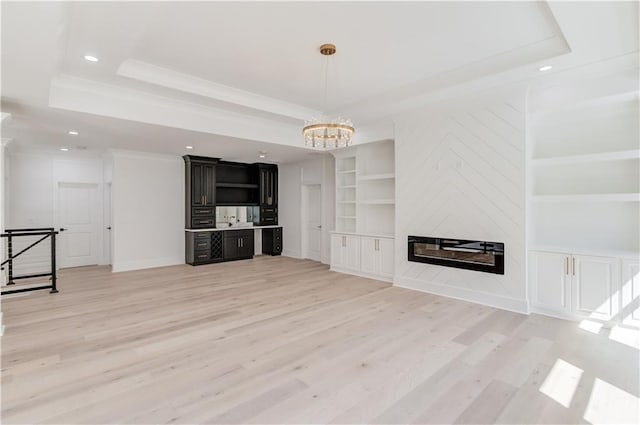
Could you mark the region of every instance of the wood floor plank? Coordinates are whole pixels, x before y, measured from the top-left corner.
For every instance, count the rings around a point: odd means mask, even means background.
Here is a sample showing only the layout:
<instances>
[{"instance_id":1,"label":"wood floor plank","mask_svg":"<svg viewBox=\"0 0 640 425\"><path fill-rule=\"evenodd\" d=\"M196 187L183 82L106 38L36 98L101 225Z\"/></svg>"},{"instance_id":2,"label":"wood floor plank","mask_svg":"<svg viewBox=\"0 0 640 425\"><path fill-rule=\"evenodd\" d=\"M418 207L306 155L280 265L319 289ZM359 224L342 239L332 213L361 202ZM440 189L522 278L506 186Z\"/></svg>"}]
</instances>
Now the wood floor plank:
<instances>
[{"instance_id":1,"label":"wood floor plank","mask_svg":"<svg viewBox=\"0 0 640 425\"><path fill-rule=\"evenodd\" d=\"M413 423L583 423L590 408L607 417L606 400L593 400L595 382L603 381L625 396L620 408L629 410L633 400L639 398L638 347L614 339L611 329L593 333L580 328L579 324L534 315L528 316L400 288L378 281L332 272L320 263L283 257L260 257L250 260L193 267L185 265L112 274L105 266L61 270L59 295L50 295L44 291L2 298L5 332L2 338L2 422L76 424L99 423ZM568 400L558 398L562 388L547 388L572 373L550 377L557 362L580 370L580 377ZM632 417L633 411L616 412L611 418Z\"/></svg>"}]
</instances>

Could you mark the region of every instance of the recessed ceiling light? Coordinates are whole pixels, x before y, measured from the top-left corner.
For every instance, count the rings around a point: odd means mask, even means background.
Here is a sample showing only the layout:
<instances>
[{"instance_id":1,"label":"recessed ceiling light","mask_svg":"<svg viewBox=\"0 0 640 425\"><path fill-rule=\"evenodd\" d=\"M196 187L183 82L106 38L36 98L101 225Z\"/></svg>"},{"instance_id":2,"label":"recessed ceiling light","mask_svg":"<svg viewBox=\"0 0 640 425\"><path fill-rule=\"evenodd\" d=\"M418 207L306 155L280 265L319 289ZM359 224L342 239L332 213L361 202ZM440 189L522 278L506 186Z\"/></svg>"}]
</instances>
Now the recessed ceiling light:
<instances>
[{"instance_id":1,"label":"recessed ceiling light","mask_svg":"<svg viewBox=\"0 0 640 425\"><path fill-rule=\"evenodd\" d=\"M98 62L99 60L98 58L92 55L84 55L84 59L91 62Z\"/></svg>"},{"instance_id":2,"label":"recessed ceiling light","mask_svg":"<svg viewBox=\"0 0 640 425\"><path fill-rule=\"evenodd\" d=\"M264 158L267 156L263 154L260 154L259 156L260 158Z\"/></svg>"},{"instance_id":3,"label":"recessed ceiling light","mask_svg":"<svg viewBox=\"0 0 640 425\"><path fill-rule=\"evenodd\" d=\"M69 132L68 130L68 134L71 135L79 135L79 132L74 130L70 130Z\"/></svg>"},{"instance_id":4,"label":"recessed ceiling light","mask_svg":"<svg viewBox=\"0 0 640 425\"><path fill-rule=\"evenodd\" d=\"M190 150L193 149L193 146L185 146L185 148Z\"/></svg>"},{"instance_id":5,"label":"recessed ceiling light","mask_svg":"<svg viewBox=\"0 0 640 425\"><path fill-rule=\"evenodd\" d=\"M265 151L259 151L259 158L266 158L266 156L267 152Z\"/></svg>"},{"instance_id":6,"label":"recessed ceiling light","mask_svg":"<svg viewBox=\"0 0 640 425\"><path fill-rule=\"evenodd\" d=\"M60 148L60 151L66 152L70 150L67 148Z\"/></svg>"},{"instance_id":7,"label":"recessed ceiling light","mask_svg":"<svg viewBox=\"0 0 640 425\"><path fill-rule=\"evenodd\" d=\"M544 66L543 66L539 68L539 71L544 72L544 71L548 71L552 69L552 66L548 65Z\"/></svg>"}]
</instances>

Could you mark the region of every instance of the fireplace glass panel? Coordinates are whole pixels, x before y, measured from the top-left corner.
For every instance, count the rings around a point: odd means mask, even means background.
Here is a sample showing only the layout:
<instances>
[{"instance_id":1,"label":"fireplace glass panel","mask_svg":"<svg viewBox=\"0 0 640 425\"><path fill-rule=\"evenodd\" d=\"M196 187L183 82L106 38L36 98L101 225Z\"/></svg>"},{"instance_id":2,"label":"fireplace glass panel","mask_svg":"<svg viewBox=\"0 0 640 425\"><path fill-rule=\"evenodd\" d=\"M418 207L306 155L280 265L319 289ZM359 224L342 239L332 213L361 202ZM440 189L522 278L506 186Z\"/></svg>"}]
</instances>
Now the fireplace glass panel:
<instances>
[{"instance_id":1,"label":"fireplace glass panel","mask_svg":"<svg viewBox=\"0 0 640 425\"><path fill-rule=\"evenodd\" d=\"M504 274L504 243L475 241L409 236L409 261L421 262L493 273Z\"/></svg>"}]
</instances>

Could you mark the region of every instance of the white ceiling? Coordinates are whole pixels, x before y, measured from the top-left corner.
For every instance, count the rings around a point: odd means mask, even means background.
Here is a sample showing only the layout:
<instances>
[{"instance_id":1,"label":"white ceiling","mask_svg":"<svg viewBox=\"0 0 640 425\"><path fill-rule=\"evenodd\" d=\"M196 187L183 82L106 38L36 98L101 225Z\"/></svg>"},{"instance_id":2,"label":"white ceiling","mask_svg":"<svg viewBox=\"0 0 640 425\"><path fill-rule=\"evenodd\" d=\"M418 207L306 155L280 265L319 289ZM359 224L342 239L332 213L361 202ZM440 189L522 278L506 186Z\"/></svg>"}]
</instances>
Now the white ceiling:
<instances>
[{"instance_id":1,"label":"white ceiling","mask_svg":"<svg viewBox=\"0 0 640 425\"><path fill-rule=\"evenodd\" d=\"M178 153L188 141L200 140L209 156L223 145L230 156L255 155L256 150L279 150L280 161L304 158L308 151L299 148L302 119L323 113L342 113L356 120L358 143L393 137L390 117L433 96L455 91L455 87L481 88L495 83L495 75L506 81L540 78L537 69L543 63L553 63L553 73L638 51L638 2L479 2L62 2L24 3L2 2L2 110L17 116L3 125L3 136L28 144L58 144L70 126L86 126L95 147ZM329 63L329 90L326 108L323 101L323 59L316 49L324 42L334 42L339 50ZM101 58L99 63L89 63L82 58L87 53Z\"/></svg>"}]
</instances>

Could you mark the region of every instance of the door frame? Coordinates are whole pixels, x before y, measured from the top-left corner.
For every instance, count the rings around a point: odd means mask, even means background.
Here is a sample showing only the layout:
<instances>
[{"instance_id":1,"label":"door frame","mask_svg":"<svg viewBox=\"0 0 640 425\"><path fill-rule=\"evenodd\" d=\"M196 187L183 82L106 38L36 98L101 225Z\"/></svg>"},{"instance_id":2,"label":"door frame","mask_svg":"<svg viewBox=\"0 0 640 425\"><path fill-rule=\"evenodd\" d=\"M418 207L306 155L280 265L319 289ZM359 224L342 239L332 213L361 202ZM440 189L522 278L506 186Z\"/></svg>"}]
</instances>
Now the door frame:
<instances>
[{"instance_id":1,"label":"door frame","mask_svg":"<svg viewBox=\"0 0 640 425\"><path fill-rule=\"evenodd\" d=\"M323 209L322 188L322 184L317 183L315 184L302 184L301 187L301 244L301 257L305 259L310 259L308 246L309 240L308 218L309 216L309 196L311 188L317 188L319 192L319 207L320 217L319 221L322 226L323 220ZM322 262L323 246L323 232L320 228L319 247L319 257L316 261Z\"/></svg>"},{"instance_id":2,"label":"door frame","mask_svg":"<svg viewBox=\"0 0 640 425\"><path fill-rule=\"evenodd\" d=\"M95 187L97 190L97 199L99 203L96 214L97 222L96 224L97 228L96 237L97 235L97 264L101 265L105 264L104 241L104 231L100 231L104 228L104 184L95 182L78 182L62 181L55 181L55 193L53 202L54 226L55 230L59 231L61 223L60 210L60 188L63 186L80 187ZM56 250L57 254L56 269L63 268L61 256L61 237L56 237Z\"/></svg>"}]
</instances>

